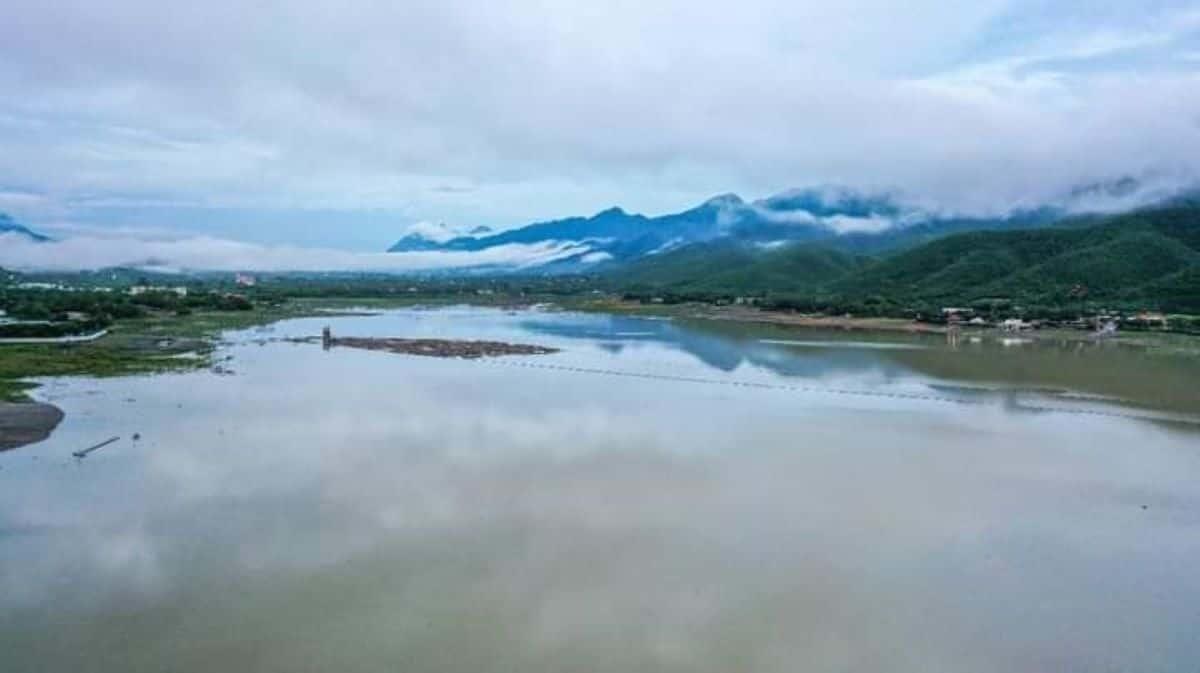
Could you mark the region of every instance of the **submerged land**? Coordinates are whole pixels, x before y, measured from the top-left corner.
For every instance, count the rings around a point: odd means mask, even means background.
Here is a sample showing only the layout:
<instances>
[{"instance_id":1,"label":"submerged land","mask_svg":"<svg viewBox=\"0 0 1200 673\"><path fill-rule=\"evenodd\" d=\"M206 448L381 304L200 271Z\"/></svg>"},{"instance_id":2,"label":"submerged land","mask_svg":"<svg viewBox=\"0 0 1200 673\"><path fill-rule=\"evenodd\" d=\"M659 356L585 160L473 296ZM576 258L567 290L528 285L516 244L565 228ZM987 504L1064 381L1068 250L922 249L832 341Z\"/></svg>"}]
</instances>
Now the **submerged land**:
<instances>
[{"instance_id":1,"label":"submerged land","mask_svg":"<svg viewBox=\"0 0 1200 673\"><path fill-rule=\"evenodd\" d=\"M1200 207L1185 203L1113 217L1081 219L1033 230L965 232L874 253L802 242L766 249L731 241L693 244L605 271L533 275L403 277L365 273L293 274L164 274L128 269L75 273L0 273L0 402L29 402L35 379L60 376L120 376L216 367L211 355L224 332L298 317L401 306L467 304L515 308L536 306L577 311L804 328L914 333L982 335L1011 331L1025 339L1106 340L1184 356L1200 356ZM398 334L387 340L368 342L340 336L338 345L406 353L464 357L549 352L534 345L410 341ZM26 430L0 428L7 437L38 436L32 425ZM69 343L87 334L95 340Z\"/></svg>"}]
</instances>

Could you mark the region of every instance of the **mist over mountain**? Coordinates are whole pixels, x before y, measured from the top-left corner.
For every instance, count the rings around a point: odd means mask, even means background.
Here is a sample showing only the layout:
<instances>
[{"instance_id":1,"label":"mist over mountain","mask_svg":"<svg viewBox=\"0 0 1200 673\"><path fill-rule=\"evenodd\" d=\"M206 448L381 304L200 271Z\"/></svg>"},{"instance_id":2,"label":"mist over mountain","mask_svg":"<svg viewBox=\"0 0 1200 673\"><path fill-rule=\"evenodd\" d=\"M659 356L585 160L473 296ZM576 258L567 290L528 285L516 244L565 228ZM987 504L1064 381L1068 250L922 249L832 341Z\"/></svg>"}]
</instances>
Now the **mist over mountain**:
<instances>
[{"instance_id":1,"label":"mist over mountain","mask_svg":"<svg viewBox=\"0 0 1200 673\"><path fill-rule=\"evenodd\" d=\"M953 233L982 230L1018 230L1049 225L1065 217L1079 214L1122 212L1177 197L1177 191L1151 186L1129 177L1077 187L1052 202L1033 205L1020 204L998 213L964 213L948 211L902 194L862 191L837 185L795 189L748 203L736 194L723 194L679 213L650 217L614 207L587 217L575 217L539 222L497 233L487 232L445 237L445 227L427 231L424 227L410 232L390 248L388 252L439 251L475 252L512 244L570 243L577 249L575 255L554 259L551 270L576 271L604 263L621 263L654 256L689 245L718 241L732 241L766 247L795 242L819 242L828 247L858 254L873 254L910 247Z\"/></svg>"},{"instance_id":2,"label":"mist over mountain","mask_svg":"<svg viewBox=\"0 0 1200 673\"><path fill-rule=\"evenodd\" d=\"M870 256L841 251L819 243L794 243L767 249L729 239L696 244L660 255L636 260L608 275L614 287L631 296L706 301L742 296L769 298L773 306L814 311L850 311L856 314L897 314L919 307L1007 305L1054 307L1075 311L1081 298L1124 306L1183 312L1200 311L1200 203L1185 200L1119 215L1065 218L1048 227L955 233L887 255Z\"/></svg>"},{"instance_id":3,"label":"mist over mountain","mask_svg":"<svg viewBox=\"0 0 1200 673\"><path fill-rule=\"evenodd\" d=\"M854 256L885 256L962 232L1036 229L1052 225L1079 226L1100 215L1135 211L1148 205L1197 202L1197 192L1128 177L1079 186L1054 199L1037 203L1018 203L984 212L960 212L899 192L871 191L832 186L788 190L756 201L747 201L734 194L722 194L681 212L649 217L614 207L589 216L546 221L502 231L476 226L423 221L408 225L389 252L355 252L342 249L260 244L208 236L138 236L136 232L111 236L82 232L51 239L5 216L0 219L0 265L8 268L72 270L146 266L187 270L328 271L374 271L392 273L550 274L604 271L657 260L668 253L699 245L727 245L766 252L801 242Z\"/></svg>"}]
</instances>

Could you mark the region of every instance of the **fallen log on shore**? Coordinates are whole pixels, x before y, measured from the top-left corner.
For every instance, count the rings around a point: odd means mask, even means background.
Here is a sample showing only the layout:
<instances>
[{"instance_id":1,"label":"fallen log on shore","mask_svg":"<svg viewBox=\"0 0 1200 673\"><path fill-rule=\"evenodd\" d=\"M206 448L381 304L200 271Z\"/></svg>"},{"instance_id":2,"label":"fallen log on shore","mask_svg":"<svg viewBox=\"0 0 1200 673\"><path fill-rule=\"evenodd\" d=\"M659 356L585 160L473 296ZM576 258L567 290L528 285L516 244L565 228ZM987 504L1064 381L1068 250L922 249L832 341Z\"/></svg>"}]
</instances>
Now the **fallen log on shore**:
<instances>
[{"instance_id":1,"label":"fallen log on shore","mask_svg":"<svg viewBox=\"0 0 1200 673\"><path fill-rule=\"evenodd\" d=\"M77 458L84 458L90 453L113 443L119 440L120 436L114 436L104 441L80 451L73 452L72 455Z\"/></svg>"}]
</instances>

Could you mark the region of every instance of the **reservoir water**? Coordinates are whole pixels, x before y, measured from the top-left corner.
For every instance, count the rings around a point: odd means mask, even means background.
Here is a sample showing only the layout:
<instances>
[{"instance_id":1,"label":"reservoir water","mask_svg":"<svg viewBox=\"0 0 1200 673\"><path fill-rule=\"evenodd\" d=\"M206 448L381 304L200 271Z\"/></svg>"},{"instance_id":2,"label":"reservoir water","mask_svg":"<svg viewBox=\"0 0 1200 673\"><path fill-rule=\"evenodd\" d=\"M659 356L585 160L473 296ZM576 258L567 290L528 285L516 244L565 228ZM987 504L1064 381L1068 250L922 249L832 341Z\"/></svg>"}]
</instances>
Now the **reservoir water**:
<instances>
[{"instance_id":1,"label":"reservoir water","mask_svg":"<svg viewBox=\"0 0 1200 673\"><path fill-rule=\"evenodd\" d=\"M1200 361L1111 343L824 332L535 311L450 308L290 321L226 336L219 371L109 379L50 379L37 394L65 410L67 419L46 442L0 454L0 671L364 671L1196 671L1200 648ZM336 335L488 339L560 348L556 354L467 361L335 348L284 340L315 335L328 323ZM70 454L112 436L123 438L78 461Z\"/></svg>"}]
</instances>

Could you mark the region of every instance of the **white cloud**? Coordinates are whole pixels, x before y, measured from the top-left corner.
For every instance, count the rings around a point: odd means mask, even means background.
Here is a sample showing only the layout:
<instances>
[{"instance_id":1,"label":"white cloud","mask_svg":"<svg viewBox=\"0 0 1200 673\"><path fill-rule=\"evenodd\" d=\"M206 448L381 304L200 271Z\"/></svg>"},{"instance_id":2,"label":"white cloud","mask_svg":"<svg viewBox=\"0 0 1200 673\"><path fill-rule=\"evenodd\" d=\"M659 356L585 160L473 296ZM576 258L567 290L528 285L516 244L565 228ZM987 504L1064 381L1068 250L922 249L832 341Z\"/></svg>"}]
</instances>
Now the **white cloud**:
<instances>
[{"instance_id":1,"label":"white cloud","mask_svg":"<svg viewBox=\"0 0 1200 673\"><path fill-rule=\"evenodd\" d=\"M247 271L346 271L414 272L423 270L500 266L520 268L537 266L556 260L587 253L591 249L585 244L569 241L554 241L530 245L514 244L493 247L477 252L356 253L347 251L287 246L267 246L207 237L167 240L77 237L57 241L38 243L16 234L0 235L0 267L18 270L73 270L115 267L147 267L159 269Z\"/></svg>"},{"instance_id":2,"label":"white cloud","mask_svg":"<svg viewBox=\"0 0 1200 673\"><path fill-rule=\"evenodd\" d=\"M881 216L861 217L854 217L839 215L823 219L823 224L840 234L855 233L877 233L892 227L895 223L893 219Z\"/></svg>"},{"instance_id":3,"label":"white cloud","mask_svg":"<svg viewBox=\"0 0 1200 673\"><path fill-rule=\"evenodd\" d=\"M443 243L458 237L467 235L472 231L471 227L454 226L441 222L421 221L410 225L403 230L402 236L416 236L432 242Z\"/></svg>"},{"instance_id":4,"label":"white cloud","mask_svg":"<svg viewBox=\"0 0 1200 673\"><path fill-rule=\"evenodd\" d=\"M805 210L776 210L763 207L758 204L751 204L749 207L759 216L769 221L784 224L809 225L818 223L819 219L811 213Z\"/></svg>"},{"instance_id":5,"label":"white cloud","mask_svg":"<svg viewBox=\"0 0 1200 673\"><path fill-rule=\"evenodd\" d=\"M593 264L614 259L613 254L603 251L598 251L583 255L580 259L581 262L587 264Z\"/></svg>"},{"instance_id":6,"label":"white cloud","mask_svg":"<svg viewBox=\"0 0 1200 673\"><path fill-rule=\"evenodd\" d=\"M389 210L417 220L506 225L594 211L616 203L651 214L684 208L725 190L760 196L789 187L830 182L903 191L955 210L1001 208L1058 195L1080 182L1165 171L1195 176L1200 162L1200 81L1195 70L1197 15L1187 2L1163 0L1102 8L1084 1L981 0L977 2L757 0L739 3L617 0L601 4L532 0L485 4L438 0L346 4L329 0L253 3L220 0L188 6L139 0L105 2L12 0L0 28L0 186L18 186L92 222L120 223L129 210L165 203L200 209L288 209ZM275 226L274 240L288 240L290 225L281 219ZM187 226L204 232L203 217Z\"/></svg>"}]
</instances>

